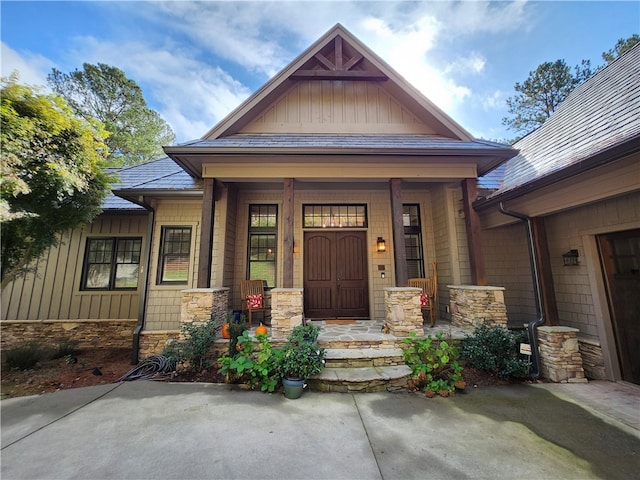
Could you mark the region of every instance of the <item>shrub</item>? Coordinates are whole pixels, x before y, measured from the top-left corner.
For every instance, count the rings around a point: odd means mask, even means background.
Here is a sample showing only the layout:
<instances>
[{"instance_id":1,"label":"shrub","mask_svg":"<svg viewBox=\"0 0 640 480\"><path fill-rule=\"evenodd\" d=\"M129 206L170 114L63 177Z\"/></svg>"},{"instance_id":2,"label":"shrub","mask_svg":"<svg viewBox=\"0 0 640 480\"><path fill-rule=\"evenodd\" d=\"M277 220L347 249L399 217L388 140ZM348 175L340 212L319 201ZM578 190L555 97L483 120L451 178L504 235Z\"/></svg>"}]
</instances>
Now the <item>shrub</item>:
<instances>
[{"instance_id":1,"label":"shrub","mask_svg":"<svg viewBox=\"0 0 640 480\"><path fill-rule=\"evenodd\" d=\"M277 357L276 368L280 377L307 379L321 372L324 368L325 349L317 346L317 339L319 335L320 329L317 325L307 324L309 325L298 325L294 327L285 344L279 352Z\"/></svg>"},{"instance_id":2,"label":"shrub","mask_svg":"<svg viewBox=\"0 0 640 480\"><path fill-rule=\"evenodd\" d=\"M209 367L211 363L211 357L208 355L216 336L217 326L217 322L213 319L203 323L185 323L181 325L181 339L174 341L165 348L162 353L171 362L182 365L186 369L195 372L200 371Z\"/></svg>"},{"instance_id":3,"label":"shrub","mask_svg":"<svg viewBox=\"0 0 640 480\"><path fill-rule=\"evenodd\" d=\"M272 348L268 336L261 334L256 335L257 344L246 330L237 338L237 346L233 352L218 359L221 365L219 373L225 376L227 383L245 383L252 389L259 387L264 392L274 392L282 377L288 376L306 379L320 372L324 367L325 350L316 346L320 328L312 325L303 326L299 325L293 328L284 346L278 349Z\"/></svg>"},{"instance_id":4,"label":"shrub","mask_svg":"<svg viewBox=\"0 0 640 480\"><path fill-rule=\"evenodd\" d=\"M52 354L52 358L54 359L77 355L80 351L78 347L79 341L66 338L59 340L57 346Z\"/></svg>"},{"instance_id":5,"label":"shrub","mask_svg":"<svg viewBox=\"0 0 640 480\"><path fill-rule=\"evenodd\" d=\"M244 315L241 315L239 324L233 321L232 317L228 316L227 320L229 324L229 336L228 355L231 356L235 355L236 351L236 346L239 338L247 329L247 325Z\"/></svg>"},{"instance_id":6,"label":"shrub","mask_svg":"<svg viewBox=\"0 0 640 480\"><path fill-rule=\"evenodd\" d=\"M219 373L224 375L227 383L245 383L252 389L259 388L264 392L273 392L277 387L279 380L275 366L277 351L272 350L270 342L267 335L261 334L256 335L257 344L246 330L237 339L237 350L235 354L223 356L218 359L221 365Z\"/></svg>"},{"instance_id":7,"label":"shrub","mask_svg":"<svg viewBox=\"0 0 640 480\"><path fill-rule=\"evenodd\" d=\"M403 339L403 353L405 361L412 371L412 376L409 381L409 389L424 391L427 396L432 397L438 394L446 397L454 394L455 389L465 389L465 384L462 377L462 368L458 362L459 351L443 338L443 334L437 333L435 341L430 334L425 338L417 338L413 331L408 338Z\"/></svg>"},{"instance_id":8,"label":"shrub","mask_svg":"<svg viewBox=\"0 0 640 480\"><path fill-rule=\"evenodd\" d=\"M5 363L11 370L29 370L36 366L38 362L51 358L50 353L44 348L40 344L32 342L12 349L7 351Z\"/></svg>"},{"instance_id":9,"label":"shrub","mask_svg":"<svg viewBox=\"0 0 640 480\"><path fill-rule=\"evenodd\" d=\"M461 356L470 366L496 374L503 378L523 378L527 376L530 365L529 360L518 358L519 343L526 337L526 333L516 335L506 328L498 326L489 326L485 324L481 324L476 327L472 336L465 337L461 343Z\"/></svg>"}]
</instances>

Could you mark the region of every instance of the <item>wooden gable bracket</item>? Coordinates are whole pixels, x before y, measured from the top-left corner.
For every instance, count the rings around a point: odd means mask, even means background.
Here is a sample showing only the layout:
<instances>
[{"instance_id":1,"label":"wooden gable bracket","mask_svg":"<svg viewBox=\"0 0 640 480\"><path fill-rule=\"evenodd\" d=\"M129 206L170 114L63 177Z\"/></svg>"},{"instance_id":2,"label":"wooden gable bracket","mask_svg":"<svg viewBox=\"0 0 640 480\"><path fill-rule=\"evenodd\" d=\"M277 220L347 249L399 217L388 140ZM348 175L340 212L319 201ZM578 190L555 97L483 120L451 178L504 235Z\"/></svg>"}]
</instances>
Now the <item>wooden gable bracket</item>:
<instances>
[{"instance_id":1,"label":"wooden gable bracket","mask_svg":"<svg viewBox=\"0 0 640 480\"><path fill-rule=\"evenodd\" d=\"M388 80L387 76L379 72L360 70L352 70L352 68L359 64L364 58L361 54L356 54L345 63L342 50L343 42L341 36L336 36L334 40L334 45L335 63L330 60L320 52L316 53L313 58L325 69L313 70L301 69L293 73L290 78L295 79L309 78L323 80Z\"/></svg>"}]
</instances>

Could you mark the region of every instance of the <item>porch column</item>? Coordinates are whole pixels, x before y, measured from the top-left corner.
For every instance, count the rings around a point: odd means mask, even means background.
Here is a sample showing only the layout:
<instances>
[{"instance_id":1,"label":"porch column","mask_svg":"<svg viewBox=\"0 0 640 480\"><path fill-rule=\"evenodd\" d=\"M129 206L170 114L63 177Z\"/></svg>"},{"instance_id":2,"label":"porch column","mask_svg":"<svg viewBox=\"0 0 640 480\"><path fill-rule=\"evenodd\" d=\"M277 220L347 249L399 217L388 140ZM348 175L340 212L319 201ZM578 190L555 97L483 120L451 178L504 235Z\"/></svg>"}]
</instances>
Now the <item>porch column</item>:
<instances>
[{"instance_id":1,"label":"porch column","mask_svg":"<svg viewBox=\"0 0 640 480\"><path fill-rule=\"evenodd\" d=\"M294 240L293 236L294 228L294 209L293 205L294 199L294 178L284 178L283 213L283 250L283 288L293 288L293 256Z\"/></svg>"},{"instance_id":2,"label":"porch column","mask_svg":"<svg viewBox=\"0 0 640 480\"><path fill-rule=\"evenodd\" d=\"M212 244L214 216L214 188L215 178L204 178L203 183L204 189L203 194L200 241L199 250L199 259L197 279L197 288L210 288L212 261Z\"/></svg>"},{"instance_id":3,"label":"porch column","mask_svg":"<svg viewBox=\"0 0 640 480\"><path fill-rule=\"evenodd\" d=\"M390 193L392 221L393 247L395 269L396 287L404 287L408 286L408 274L406 258L403 217L402 183L402 179L390 179Z\"/></svg>"},{"instance_id":4,"label":"porch column","mask_svg":"<svg viewBox=\"0 0 640 480\"><path fill-rule=\"evenodd\" d=\"M531 221L534 240L534 247L536 251L536 257L538 260L539 278L542 300L541 302L546 325L559 325L559 321L555 291L547 240L546 227L544 217L532 217Z\"/></svg>"},{"instance_id":5,"label":"porch column","mask_svg":"<svg viewBox=\"0 0 640 480\"><path fill-rule=\"evenodd\" d=\"M461 182L463 197L463 206L465 217L466 230L472 281L473 285L486 286L487 282L483 250L481 240L481 227L479 217L476 211L473 209L472 204L477 198L477 182L475 178L467 178Z\"/></svg>"}]
</instances>

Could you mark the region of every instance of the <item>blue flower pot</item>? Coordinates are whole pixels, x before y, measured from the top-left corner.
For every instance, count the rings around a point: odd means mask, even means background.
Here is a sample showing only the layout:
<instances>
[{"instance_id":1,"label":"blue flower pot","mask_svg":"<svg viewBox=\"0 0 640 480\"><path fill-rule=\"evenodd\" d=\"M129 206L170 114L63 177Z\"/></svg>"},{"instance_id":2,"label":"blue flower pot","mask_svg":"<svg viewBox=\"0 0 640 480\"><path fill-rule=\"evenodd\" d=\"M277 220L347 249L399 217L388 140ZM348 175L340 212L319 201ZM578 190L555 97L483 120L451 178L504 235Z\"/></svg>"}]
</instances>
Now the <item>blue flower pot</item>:
<instances>
[{"instance_id":1,"label":"blue flower pot","mask_svg":"<svg viewBox=\"0 0 640 480\"><path fill-rule=\"evenodd\" d=\"M289 399L297 399L302 395L304 387L304 379L293 379L284 377L282 381L283 381L284 391L285 397Z\"/></svg>"}]
</instances>

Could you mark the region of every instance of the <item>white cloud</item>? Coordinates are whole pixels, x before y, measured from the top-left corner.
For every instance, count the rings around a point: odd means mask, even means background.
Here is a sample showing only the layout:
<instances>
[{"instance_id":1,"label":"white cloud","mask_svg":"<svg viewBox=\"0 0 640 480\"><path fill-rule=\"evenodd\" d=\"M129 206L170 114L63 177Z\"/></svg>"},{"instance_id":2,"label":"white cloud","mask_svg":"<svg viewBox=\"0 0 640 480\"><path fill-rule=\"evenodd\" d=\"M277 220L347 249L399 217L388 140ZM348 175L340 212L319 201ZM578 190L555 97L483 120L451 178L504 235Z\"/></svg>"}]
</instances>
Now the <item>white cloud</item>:
<instances>
[{"instance_id":1,"label":"white cloud","mask_svg":"<svg viewBox=\"0 0 640 480\"><path fill-rule=\"evenodd\" d=\"M501 90L497 90L489 94L478 97L484 111L499 110L503 109L505 106L506 99L509 95Z\"/></svg>"},{"instance_id":2,"label":"white cloud","mask_svg":"<svg viewBox=\"0 0 640 480\"><path fill-rule=\"evenodd\" d=\"M185 141L200 137L249 96L249 90L219 67L198 60L189 56L189 52L179 48L173 50L163 49L159 50L155 46L141 42L128 42L121 45L90 38L79 39L76 55L90 63L104 63L118 67L139 84L152 108L158 111L172 127L179 141ZM125 57L119 54L123 51L129 52Z\"/></svg>"},{"instance_id":3,"label":"white cloud","mask_svg":"<svg viewBox=\"0 0 640 480\"><path fill-rule=\"evenodd\" d=\"M201 136L236 107L256 88L264 83L336 23L340 22L430 99L454 118L470 104L479 104L471 83L460 80L471 74L484 73L489 62L483 55L480 44L470 52L458 49L448 53L453 41L484 33L496 34L529 28L527 2L419 2L391 1L371 2L349 1L272 2L213 1L209 2L109 2L93 4L98 12L105 8L105 18L120 18L121 22L109 22L106 29L90 38L69 37L62 56L54 60L64 72L79 67L85 62L94 63L101 62L117 66L140 85L148 101L171 125L180 142ZM36 54L15 51L3 45L3 68L19 68L24 82L44 84L54 62ZM496 106L499 99L489 97L480 103L485 110Z\"/></svg>"},{"instance_id":4,"label":"white cloud","mask_svg":"<svg viewBox=\"0 0 640 480\"><path fill-rule=\"evenodd\" d=\"M46 77L55 63L38 54L21 54L2 42L0 56L1 60L1 77L9 77L13 72L17 71L19 76L19 82L28 85L45 87L47 82Z\"/></svg>"}]
</instances>

